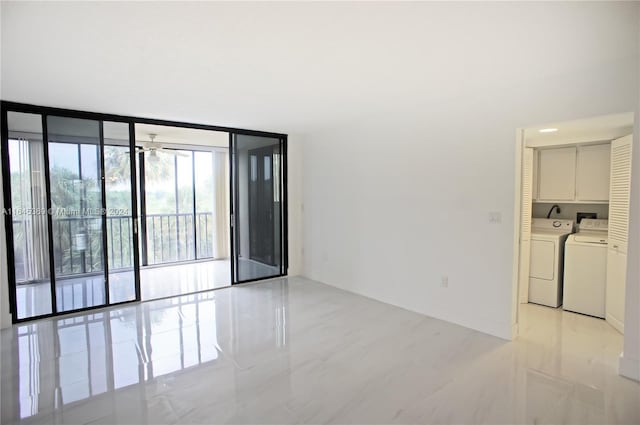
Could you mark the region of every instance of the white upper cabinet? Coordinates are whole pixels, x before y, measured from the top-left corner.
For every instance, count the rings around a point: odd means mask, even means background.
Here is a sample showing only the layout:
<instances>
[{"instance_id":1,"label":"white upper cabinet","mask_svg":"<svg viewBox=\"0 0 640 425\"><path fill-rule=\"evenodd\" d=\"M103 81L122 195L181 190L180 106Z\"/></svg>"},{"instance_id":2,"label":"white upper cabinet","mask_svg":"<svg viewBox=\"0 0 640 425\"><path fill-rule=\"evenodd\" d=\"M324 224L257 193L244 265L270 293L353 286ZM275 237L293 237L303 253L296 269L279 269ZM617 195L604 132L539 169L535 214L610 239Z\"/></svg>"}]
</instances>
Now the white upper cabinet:
<instances>
[{"instance_id":1,"label":"white upper cabinet","mask_svg":"<svg viewBox=\"0 0 640 425\"><path fill-rule=\"evenodd\" d=\"M610 171L610 158L611 148L610 144L602 144L598 145L580 146L577 150L576 183L576 201L608 201L609 197Z\"/></svg>"},{"instance_id":2,"label":"white upper cabinet","mask_svg":"<svg viewBox=\"0 0 640 425\"><path fill-rule=\"evenodd\" d=\"M609 143L601 144L545 149L538 150L534 164L536 179L533 189L533 200L541 202L559 202L608 203L610 193L611 155L611 147Z\"/></svg>"},{"instance_id":3,"label":"white upper cabinet","mask_svg":"<svg viewBox=\"0 0 640 425\"><path fill-rule=\"evenodd\" d=\"M568 147L566 148L546 149L540 150L538 161L538 200L545 201L571 201L575 200L576 186L576 147Z\"/></svg>"}]
</instances>

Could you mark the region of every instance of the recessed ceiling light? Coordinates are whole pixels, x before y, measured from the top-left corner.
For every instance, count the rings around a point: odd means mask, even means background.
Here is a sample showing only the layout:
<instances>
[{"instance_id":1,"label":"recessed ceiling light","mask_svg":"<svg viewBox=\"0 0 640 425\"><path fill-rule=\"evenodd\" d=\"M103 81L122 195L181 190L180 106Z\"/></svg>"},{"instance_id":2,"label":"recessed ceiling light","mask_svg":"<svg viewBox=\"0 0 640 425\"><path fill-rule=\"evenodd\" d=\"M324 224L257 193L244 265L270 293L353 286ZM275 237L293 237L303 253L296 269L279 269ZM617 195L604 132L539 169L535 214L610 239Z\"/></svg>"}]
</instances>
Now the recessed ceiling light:
<instances>
[{"instance_id":1,"label":"recessed ceiling light","mask_svg":"<svg viewBox=\"0 0 640 425\"><path fill-rule=\"evenodd\" d=\"M556 128L546 128L538 130L540 131L538 132L542 133L550 133L558 131L558 129Z\"/></svg>"}]
</instances>

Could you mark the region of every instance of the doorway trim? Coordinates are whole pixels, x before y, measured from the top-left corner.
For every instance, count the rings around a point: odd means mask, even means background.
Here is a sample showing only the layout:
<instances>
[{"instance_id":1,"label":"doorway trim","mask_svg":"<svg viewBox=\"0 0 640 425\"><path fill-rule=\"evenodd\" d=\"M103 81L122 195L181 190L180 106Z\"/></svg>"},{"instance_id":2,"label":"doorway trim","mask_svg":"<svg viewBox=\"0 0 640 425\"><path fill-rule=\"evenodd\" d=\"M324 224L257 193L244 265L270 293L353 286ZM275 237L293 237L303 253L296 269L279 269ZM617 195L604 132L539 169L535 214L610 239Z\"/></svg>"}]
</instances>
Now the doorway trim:
<instances>
[{"instance_id":1,"label":"doorway trim","mask_svg":"<svg viewBox=\"0 0 640 425\"><path fill-rule=\"evenodd\" d=\"M516 128L515 153L515 161L514 216L513 256L512 287L512 295L511 300L512 304L511 319L511 339L516 339L519 335L519 322L520 286L519 284L520 264L521 253L520 252L522 201L522 176L524 140L524 128Z\"/></svg>"},{"instance_id":2,"label":"doorway trim","mask_svg":"<svg viewBox=\"0 0 640 425\"><path fill-rule=\"evenodd\" d=\"M526 147L539 148L551 145L539 144L534 142L531 146L527 146L525 135L525 130L530 127L521 127L516 129L515 146L515 152L514 157L515 161L514 216L513 257L512 290L511 298L512 306L511 314L512 330L511 340L519 337L520 283L519 275L521 254L520 250L522 202L522 190L523 152ZM620 354L618 374L637 380L640 378L640 367L635 359L629 359ZM611 141L624 135L623 134L611 135L596 134L592 137L572 139L562 143L554 142L552 145L574 145L584 143ZM629 259L627 265L627 273L624 292L628 295L630 286L638 284L630 280L629 267L631 260ZM633 324L632 329L640 329L640 319L637 315L633 316L638 322L629 321L630 315L625 310L625 324ZM637 134L638 122L634 121L633 136L634 152L639 149L638 142L640 135ZM625 331L623 338L625 346L632 343L637 336ZM640 171L640 165L632 159L632 170ZM637 200L633 200L633 188L630 193L631 204L635 204ZM630 113L634 120L638 120L640 116ZM629 242L634 235L629 228ZM555 127L554 123L543 127ZM529 128L536 128L539 126L532 126ZM630 217L634 211L630 210Z\"/></svg>"}]
</instances>

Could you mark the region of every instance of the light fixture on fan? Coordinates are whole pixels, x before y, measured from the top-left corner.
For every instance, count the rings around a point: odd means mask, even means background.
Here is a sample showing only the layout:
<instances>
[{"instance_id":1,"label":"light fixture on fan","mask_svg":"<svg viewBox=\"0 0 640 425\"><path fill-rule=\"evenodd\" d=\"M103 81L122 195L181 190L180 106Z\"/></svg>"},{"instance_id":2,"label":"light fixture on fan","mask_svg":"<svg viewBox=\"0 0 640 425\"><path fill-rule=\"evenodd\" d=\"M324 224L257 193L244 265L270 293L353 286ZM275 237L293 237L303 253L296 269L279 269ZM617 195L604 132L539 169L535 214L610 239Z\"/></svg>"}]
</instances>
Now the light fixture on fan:
<instances>
[{"instance_id":1,"label":"light fixture on fan","mask_svg":"<svg viewBox=\"0 0 640 425\"><path fill-rule=\"evenodd\" d=\"M141 147L137 148L139 152L143 152L148 153L147 159L154 162L159 160L158 152L166 153L170 155L187 157L188 155L185 153L177 150L164 147L162 144L155 142L157 134L153 133L149 133L150 142L143 142Z\"/></svg>"}]
</instances>

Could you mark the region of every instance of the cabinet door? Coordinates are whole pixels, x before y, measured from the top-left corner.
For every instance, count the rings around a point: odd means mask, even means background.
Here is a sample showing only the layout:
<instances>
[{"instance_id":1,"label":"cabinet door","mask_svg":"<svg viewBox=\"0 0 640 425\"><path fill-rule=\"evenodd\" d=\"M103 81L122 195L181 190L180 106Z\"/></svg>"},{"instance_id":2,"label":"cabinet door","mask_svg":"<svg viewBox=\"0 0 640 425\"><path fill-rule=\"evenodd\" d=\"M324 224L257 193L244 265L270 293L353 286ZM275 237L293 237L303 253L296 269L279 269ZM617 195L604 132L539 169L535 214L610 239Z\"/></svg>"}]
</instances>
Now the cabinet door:
<instances>
[{"instance_id":1,"label":"cabinet door","mask_svg":"<svg viewBox=\"0 0 640 425\"><path fill-rule=\"evenodd\" d=\"M531 181L531 188L532 200L535 201L539 199L539 195L538 190L539 180L538 176L539 174L539 151L533 149L531 154L532 158ZM525 149L531 149L530 147Z\"/></svg>"},{"instance_id":2,"label":"cabinet door","mask_svg":"<svg viewBox=\"0 0 640 425\"><path fill-rule=\"evenodd\" d=\"M606 298L606 305L605 309L606 315L606 321L610 323L615 329L622 333L624 332L625 289L626 277L626 269L627 255L610 246L607 252L607 259Z\"/></svg>"},{"instance_id":3,"label":"cabinet door","mask_svg":"<svg viewBox=\"0 0 640 425\"><path fill-rule=\"evenodd\" d=\"M610 155L611 149L610 144L602 144L600 145L582 146L578 148L577 153L576 188L576 199L580 201L607 201L609 197L610 169Z\"/></svg>"},{"instance_id":4,"label":"cabinet door","mask_svg":"<svg viewBox=\"0 0 640 425\"><path fill-rule=\"evenodd\" d=\"M610 201L609 206L609 246L616 247L619 252L627 253L629 211L630 199L631 168L632 134L613 141L611 145Z\"/></svg>"},{"instance_id":5,"label":"cabinet door","mask_svg":"<svg viewBox=\"0 0 640 425\"><path fill-rule=\"evenodd\" d=\"M530 267L531 237L532 205L532 188L534 180L534 175L535 153L532 148L524 148L522 158L522 194L521 199L520 254L519 281L519 294L521 303L527 303L528 299Z\"/></svg>"},{"instance_id":6,"label":"cabinet door","mask_svg":"<svg viewBox=\"0 0 640 425\"><path fill-rule=\"evenodd\" d=\"M541 150L539 154L538 193L539 200L550 201L571 201L575 200L575 182L576 160L576 147L569 147L567 148L549 149Z\"/></svg>"}]
</instances>

